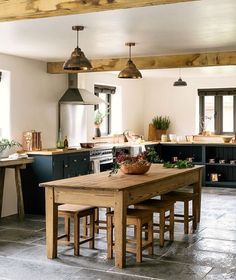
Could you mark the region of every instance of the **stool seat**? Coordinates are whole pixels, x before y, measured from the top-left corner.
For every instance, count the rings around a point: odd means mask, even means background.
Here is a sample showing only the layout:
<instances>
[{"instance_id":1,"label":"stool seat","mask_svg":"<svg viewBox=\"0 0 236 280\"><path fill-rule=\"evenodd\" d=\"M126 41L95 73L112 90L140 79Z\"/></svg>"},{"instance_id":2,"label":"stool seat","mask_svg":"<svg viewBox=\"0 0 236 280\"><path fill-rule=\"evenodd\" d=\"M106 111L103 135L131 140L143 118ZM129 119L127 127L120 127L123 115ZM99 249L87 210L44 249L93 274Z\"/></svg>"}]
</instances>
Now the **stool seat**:
<instances>
[{"instance_id":1,"label":"stool seat","mask_svg":"<svg viewBox=\"0 0 236 280\"><path fill-rule=\"evenodd\" d=\"M195 231L197 227L198 217L198 210L199 204L198 197L198 193L187 192L179 191L172 191L161 196L162 199L167 200L172 200L176 202L183 202L184 204L184 214L180 214L174 213L175 221L176 222L184 223L184 233L187 234L189 233L189 223L192 222L193 228L193 232ZM189 213L189 203L192 202L192 214Z\"/></svg>"},{"instance_id":2,"label":"stool seat","mask_svg":"<svg viewBox=\"0 0 236 280\"><path fill-rule=\"evenodd\" d=\"M68 204L63 204L58 206L58 211L68 212L69 213L73 213L89 210L95 208L96 208L96 207L84 205Z\"/></svg>"},{"instance_id":3,"label":"stool seat","mask_svg":"<svg viewBox=\"0 0 236 280\"><path fill-rule=\"evenodd\" d=\"M136 262L142 262L142 251L147 248L149 255L153 255L153 215L151 211L147 211L136 209L127 209L127 214L126 225L134 225L135 228L134 233L134 239L128 239L125 241L129 244L130 243L137 245L134 247L126 246L126 251L136 254ZM113 248L114 244L113 239L114 215L114 211L107 213L107 222L108 226L107 231L108 253L108 258L113 258ZM147 240L142 240L142 227L147 226Z\"/></svg>"},{"instance_id":4,"label":"stool seat","mask_svg":"<svg viewBox=\"0 0 236 280\"><path fill-rule=\"evenodd\" d=\"M69 243L70 239L70 219L73 218L74 220L74 255L79 255L79 246L84 243L89 242L89 246L90 248L94 248L95 225L95 213L96 207L84 205L64 204L58 206L58 215L59 217L63 217L65 222L65 231L64 235L58 236L58 239L66 238L66 242ZM80 218L86 218L87 220L88 215L90 218L89 229L89 236L88 233L84 236L80 236ZM80 240L81 237L83 237L83 240Z\"/></svg>"},{"instance_id":5,"label":"stool seat","mask_svg":"<svg viewBox=\"0 0 236 280\"><path fill-rule=\"evenodd\" d=\"M160 247L164 247L164 236L165 232L169 232L169 238L172 242L174 239L174 203L176 203L172 200L164 200L152 199L148 199L146 200L141 202L134 205L135 209L142 209L146 211L151 211L154 213L158 213L160 218L159 223L153 223L153 228L154 226L153 232L155 232L159 233ZM166 212L169 212L169 215L166 216ZM166 222L168 221L169 223Z\"/></svg>"}]
</instances>

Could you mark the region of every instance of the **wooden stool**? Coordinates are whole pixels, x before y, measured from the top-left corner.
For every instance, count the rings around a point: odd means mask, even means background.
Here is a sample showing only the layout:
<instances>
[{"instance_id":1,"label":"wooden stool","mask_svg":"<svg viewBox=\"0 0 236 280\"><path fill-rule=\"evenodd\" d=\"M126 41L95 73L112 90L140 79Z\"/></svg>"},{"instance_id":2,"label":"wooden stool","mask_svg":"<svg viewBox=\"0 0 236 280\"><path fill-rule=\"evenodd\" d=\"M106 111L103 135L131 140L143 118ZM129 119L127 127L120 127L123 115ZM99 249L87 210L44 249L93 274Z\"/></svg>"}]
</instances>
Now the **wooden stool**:
<instances>
[{"instance_id":1,"label":"wooden stool","mask_svg":"<svg viewBox=\"0 0 236 280\"><path fill-rule=\"evenodd\" d=\"M78 256L79 254L79 246L84 243L89 242L89 248L94 248L94 242L95 222L94 224L95 218L95 213L96 207L78 205L68 204L63 204L58 207L58 215L59 217L63 217L65 222L65 231L64 235L59 236L58 239L64 238L66 239L66 243L69 244L70 240L70 219L73 218L74 220L74 255ZM89 235L84 236L80 236L80 218L88 217L89 216L90 218L89 229ZM85 239L80 241L81 237Z\"/></svg>"},{"instance_id":2,"label":"wooden stool","mask_svg":"<svg viewBox=\"0 0 236 280\"><path fill-rule=\"evenodd\" d=\"M192 220L193 229L193 233L195 231L197 227L198 215L198 206L199 208L198 201L198 194L194 193L190 193L178 191L174 191L166 194L162 195L162 199L167 200L172 200L176 202L179 201L184 203L184 214L174 214L175 218L175 222L179 222L184 223L184 233L187 234L189 233L189 224ZM189 214L189 202L191 202L192 200L192 214Z\"/></svg>"},{"instance_id":3,"label":"wooden stool","mask_svg":"<svg viewBox=\"0 0 236 280\"><path fill-rule=\"evenodd\" d=\"M145 211L137 209L127 209L127 225L135 225L135 234L134 239L127 239L127 243L134 243L137 245L134 247L126 246L126 252L136 253L136 262L142 262L142 251L148 247L148 254L151 255L153 254L153 214L149 211ZM114 244L113 239L114 215L114 212L109 212L111 213L107 213L107 232L108 254L108 258L111 259L113 258L113 248ZM142 240L142 227L147 225L147 240Z\"/></svg>"},{"instance_id":4,"label":"wooden stool","mask_svg":"<svg viewBox=\"0 0 236 280\"><path fill-rule=\"evenodd\" d=\"M159 224L157 223L153 223L153 227L158 227L158 229L153 228L153 232L155 232L159 233L160 247L164 247L164 236L165 232L169 232L169 238L172 242L174 239L174 204L175 202L171 200L169 201L160 200L154 199L149 199L144 201L143 201L134 205L135 210L136 209L142 209L146 210L151 211L154 213L159 213ZM168 212L169 212L168 216L166 216L167 211ZM167 219L165 218L168 218L168 224L166 223Z\"/></svg>"},{"instance_id":5,"label":"wooden stool","mask_svg":"<svg viewBox=\"0 0 236 280\"><path fill-rule=\"evenodd\" d=\"M108 230L107 229L107 220L101 220L99 212L100 208L96 207L95 212L95 233L97 233L98 234L100 229ZM84 219L84 235L86 236L88 232L87 229L89 226L88 220L86 216ZM109 212L111 212L111 208L105 208L106 210L106 215Z\"/></svg>"}]
</instances>

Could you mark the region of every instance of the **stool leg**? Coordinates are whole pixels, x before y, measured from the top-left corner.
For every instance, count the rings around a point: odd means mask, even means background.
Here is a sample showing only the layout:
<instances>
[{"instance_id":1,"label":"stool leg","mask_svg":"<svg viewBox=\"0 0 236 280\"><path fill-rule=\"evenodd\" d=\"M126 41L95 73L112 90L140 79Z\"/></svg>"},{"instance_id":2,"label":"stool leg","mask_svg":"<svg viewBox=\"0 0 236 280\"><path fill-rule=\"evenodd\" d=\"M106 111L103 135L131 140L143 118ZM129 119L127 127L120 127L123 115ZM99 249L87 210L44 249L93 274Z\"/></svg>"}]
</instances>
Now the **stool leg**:
<instances>
[{"instance_id":1,"label":"stool leg","mask_svg":"<svg viewBox=\"0 0 236 280\"><path fill-rule=\"evenodd\" d=\"M159 235L159 239L160 247L163 247L164 245L164 240L165 224L165 211L161 210L160 213L160 223L159 221L160 226L158 227L160 227L159 231L160 231Z\"/></svg>"},{"instance_id":2,"label":"stool leg","mask_svg":"<svg viewBox=\"0 0 236 280\"><path fill-rule=\"evenodd\" d=\"M96 208L95 211L95 225L96 223L95 231L98 235L99 231L99 208Z\"/></svg>"},{"instance_id":3,"label":"stool leg","mask_svg":"<svg viewBox=\"0 0 236 280\"><path fill-rule=\"evenodd\" d=\"M153 255L153 220L151 220L150 222L149 220L148 227L148 242L150 242L150 246L148 248L148 253L149 255Z\"/></svg>"},{"instance_id":4,"label":"stool leg","mask_svg":"<svg viewBox=\"0 0 236 280\"><path fill-rule=\"evenodd\" d=\"M189 205L188 201L184 201L184 233L187 234L189 233Z\"/></svg>"},{"instance_id":5,"label":"stool leg","mask_svg":"<svg viewBox=\"0 0 236 280\"><path fill-rule=\"evenodd\" d=\"M80 219L78 214L75 214L74 217L74 255L77 256L79 255L79 250L80 234Z\"/></svg>"},{"instance_id":6,"label":"stool leg","mask_svg":"<svg viewBox=\"0 0 236 280\"><path fill-rule=\"evenodd\" d=\"M193 233L197 228L197 220L198 218L197 215L198 217L197 210L198 212L197 207L197 199L193 198L192 203L192 207L193 223Z\"/></svg>"},{"instance_id":7,"label":"stool leg","mask_svg":"<svg viewBox=\"0 0 236 280\"><path fill-rule=\"evenodd\" d=\"M85 239L88 235L88 231L87 227L88 223L88 217L86 216L84 217L83 218L83 235Z\"/></svg>"},{"instance_id":8,"label":"stool leg","mask_svg":"<svg viewBox=\"0 0 236 280\"><path fill-rule=\"evenodd\" d=\"M70 239L70 217L66 216L64 219L64 230L66 237L66 241L68 241L69 243Z\"/></svg>"},{"instance_id":9,"label":"stool leg","mask_svg":"<svg viewBox=\"0 0 236 280\"><path fill-rule=\"evenodd\" d=\"M170 213L169 224L169 229L170 227L169 232L169 237L170 241L174 241L174 207L173 205L170 209Z\"/></svg>"},{"instance_id":10,"label":"stool leg","mask_svg":"<svg viewBox=\"0 0 236 280\"><path fill-rule=\"evenodd\" d=\"M89 243L89 247L90 249L94 249L94 237L95 229L95 225L94 220L95 212L94 210L91 216L90 214L90 238L92 238L91 242L90 240Z\"/></svg>"},{"instance_id":11,"label":"stool leg","mask_svg":"<svg viewBox=\"0 0 236 280\"><path fill-rule=\"evenodd\" d=\"M145 227L145 240L148 240L148 224L146 224Z\"/></svg>"},{"instance_id":12,"label":"stool leg","mask_svg":"<svg viewBox=\"0 0 236 280\"><path fill-rule=\"evenodd\" d=\"M113 220L111 216L107 216L107 255L108 259L112 259L113 257Z\"/></svg>"},{"instance_id":13,"label":"stool leg","mask_svg":"<svg viewBox=\"0 0 236 280\"><path fill-rule=\"evenodd\" d=\"M136 262L141 263L142 261L142 224L140 219L139 218L137 222L136 237Z\"/></svg>"}]
</instances>

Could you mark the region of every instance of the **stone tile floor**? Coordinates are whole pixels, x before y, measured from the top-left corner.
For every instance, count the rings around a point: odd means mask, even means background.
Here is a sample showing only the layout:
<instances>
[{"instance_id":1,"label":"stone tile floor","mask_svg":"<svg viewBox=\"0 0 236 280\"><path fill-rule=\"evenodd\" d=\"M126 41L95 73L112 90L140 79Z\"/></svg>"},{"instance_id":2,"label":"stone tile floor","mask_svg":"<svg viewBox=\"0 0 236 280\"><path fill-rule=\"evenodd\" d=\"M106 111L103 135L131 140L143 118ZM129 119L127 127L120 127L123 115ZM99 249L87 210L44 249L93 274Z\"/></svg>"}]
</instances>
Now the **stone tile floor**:
<instances>
[{"instance_id":1,"label":"stone tile floor","mask_svg":"<svg viewBox=\"0 0 236 280\"><path fill-rule=\"evenodd\" d=\"M158 240L156 235L154 254L152 257L145 254L142 264L136 264L134 255L127 254L127 267L123 269L115 269L113 260L106 260L106 239L104 231L97 235L96 242L96 249L91 250L84 244L81 250L81 256L77 257L73 256L73 247L59 245L58 258L54 260L48 260L46 256L45 239L45 222L44 217L36 216L27 216L24 222L19 222L17 217L9 217L1 219L0 224L0 280L38 280L85 279L101 280L114 279L130 280L137 279L156 279L181 280L202 279L209 280L236 279L236 189L225 188L203 188L201 220L198 230L193 234L183 235L183 224L175 224L175 242L167 242L161 250L158 245ZM60 221L59 231L63 231L63 225Z\"/></svg>"}]
</instances>

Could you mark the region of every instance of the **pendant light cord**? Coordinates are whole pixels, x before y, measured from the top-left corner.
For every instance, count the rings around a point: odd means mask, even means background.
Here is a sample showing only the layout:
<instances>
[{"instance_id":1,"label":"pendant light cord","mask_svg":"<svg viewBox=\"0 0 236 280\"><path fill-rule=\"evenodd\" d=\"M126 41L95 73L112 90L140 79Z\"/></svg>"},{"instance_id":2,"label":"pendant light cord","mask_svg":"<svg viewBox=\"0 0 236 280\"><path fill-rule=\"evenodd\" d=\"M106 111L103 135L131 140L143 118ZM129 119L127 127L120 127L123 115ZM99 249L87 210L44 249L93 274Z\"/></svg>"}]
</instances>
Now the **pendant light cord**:
<instances>
[{"instance_id":1,"label":"pendant light cord","mask_svg":"<svg viewBox=\"0 0 236 280\"><path fill-rule=\"evenodd\" d=\"M78 49L79 36L79 31L77 29L77 47Z\"/></svg>"},{"instance_id":2,"label":"pendant light cord","mask_svg":"<svg viewBox=\"0 0 236 280\"><path fill-rule=\"evenodd\" d=\"M129 60L131 60L131 45L129 45Z\"/></svg>"}]
</instances>

